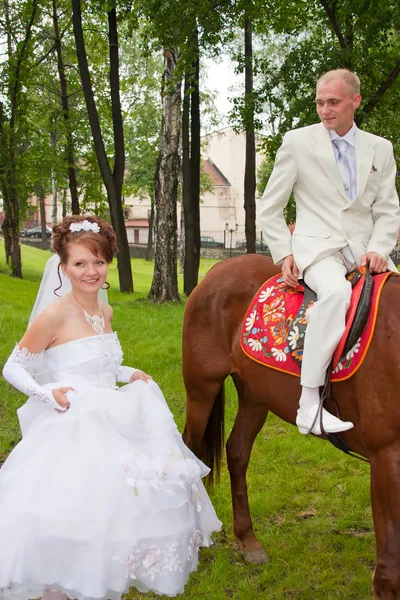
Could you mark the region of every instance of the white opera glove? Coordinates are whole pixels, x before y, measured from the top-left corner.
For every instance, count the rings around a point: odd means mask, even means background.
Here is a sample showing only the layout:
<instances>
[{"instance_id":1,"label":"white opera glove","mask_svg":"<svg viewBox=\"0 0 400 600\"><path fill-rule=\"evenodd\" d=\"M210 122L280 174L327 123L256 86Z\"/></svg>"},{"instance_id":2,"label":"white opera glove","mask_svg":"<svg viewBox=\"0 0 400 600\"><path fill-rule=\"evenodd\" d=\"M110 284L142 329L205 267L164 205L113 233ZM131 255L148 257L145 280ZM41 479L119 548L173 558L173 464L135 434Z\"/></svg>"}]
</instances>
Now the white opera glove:
<instances>
[{"instance_id":1,"label":"white opera glove","mask_svg":"<svg viewBox=\"0 0 400 600\"><path fill-rule=\"evenodd\" d=\"M120 366L116 373L116 381L120 383L130 383L130 380L132 376L135 372L142 372L141 370L126 366Z\"/></svg>"},{"instance_id":2,"label":"white opera glove","mask_svg":"<svg viewBox=\"0 0 400 600\"><path fill-rule=\"evenodd\" d=\"M60 406L53 396L52 391L43 387L38 384L29 372L29 367L33 367L35 360L41 355L28 352L27 348L20 349L18 343L7 361L3 369L3 375L6 380L18 390L27 395L38 399L52 407L55 410L63 412L67 409Z\"/></svg>"}]
</instances>

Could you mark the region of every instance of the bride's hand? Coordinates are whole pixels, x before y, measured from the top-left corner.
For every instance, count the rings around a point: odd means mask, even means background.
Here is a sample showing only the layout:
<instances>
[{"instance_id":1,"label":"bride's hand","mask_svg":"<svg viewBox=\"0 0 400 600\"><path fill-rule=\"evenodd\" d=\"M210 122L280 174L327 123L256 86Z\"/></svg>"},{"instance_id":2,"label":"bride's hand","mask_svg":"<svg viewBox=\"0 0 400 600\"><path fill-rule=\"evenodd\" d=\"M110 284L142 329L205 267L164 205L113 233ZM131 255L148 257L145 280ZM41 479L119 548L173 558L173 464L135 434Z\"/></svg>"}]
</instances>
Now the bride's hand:
<instances>
[{"instance_id":1,"label":"bride's hand","mask_svg":"<svg viewBox=\"0 0 400 600\"><path fill-rule=\"evenodd\" d=\"M66 392L73 390L73 388L71 387L60 387L62 388L57 388L52 390L52 393L56 401L59 405L60 407L64 409L68 409L70 407L70 403L66 396Z\"/></svg>"},{"instance_id":2,"label":"bride's hand","mask_svg":"<svg viewBox=\"0 0 400 600\"><path fill-rule=\"evenodd\" d=\"M134 382L135 381L142 380L146 382L152 380L152 377L149 375L139 370L136 370L132 375L130 379L130 383Z\"/></svg>"}]
</instances>

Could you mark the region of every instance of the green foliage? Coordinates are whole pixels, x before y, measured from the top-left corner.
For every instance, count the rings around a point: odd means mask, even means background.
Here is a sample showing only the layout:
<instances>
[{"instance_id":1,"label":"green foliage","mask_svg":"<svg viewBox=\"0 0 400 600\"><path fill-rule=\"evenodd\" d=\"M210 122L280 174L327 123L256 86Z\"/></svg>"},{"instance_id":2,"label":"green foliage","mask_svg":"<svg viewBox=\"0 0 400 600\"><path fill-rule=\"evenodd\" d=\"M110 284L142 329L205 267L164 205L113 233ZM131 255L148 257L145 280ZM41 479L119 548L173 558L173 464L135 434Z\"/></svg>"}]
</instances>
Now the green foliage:
<instances>
[{"instance_id":1,"label":"green foliage","mask_svg":"<svg viewBox=\"0 0 400 600\"><path fill-rule=\"evenodd\" d=\"M30 70L23 74L19 128L18 181L20 200L25 216L30 213L30 199L40 183L48 194L51 189L51 176L55 172L59 190L68 187L67 174L68 165L65 154L66 132L60 100L60 86L54 42L51 1L47 0L43 4L43 25L35 33L35 48L30 63ZM153 195L155 170L161 124L160 84L162 71L162 60L158 53L149 53L145 46L143 25L137 20L134 29L127 3L121 4L120 40L121 84L128 174L123 194ZM95 153L78 71L74 38L72 30L69 3L65 0L57 0L60 30L62 34L62 48L67 77L70 111L70 120L73 136L75 159L81 208L105 216L109 214L107 200ZM106 8L94 2L83 13L89 64L107 153L113 162L113 131L108 87L109 69ZM22 14L27 11L28 2L18 13L13 3L12 23L23 32ZM4 99L8 96L6 85L7 64L2 62L3 74L1 81ZM0 151L7 151L7 141L0 136ZM55 147L50 141L53 134L56 141ZM7 115L8 109L5 105L2 112ZM0 130L6 133L6 124Z\"/></svg>"},{"instance_id":2,"label":"green foliage","mask_svg":"<svg viewBox=\"0 0 400 600\"><path fill-rule=\"evenodd\" d=\"M121 29L121 59L126 74L121 81L121 90L124 100L124 121L127 167L128 173L125 180L124 191L125 195L143 196L153 198L154 192L154 180L160 140L161 122L160 82L161 82L163 65L160 53L156 52L149 53L144 46L143 27L136 29L132 29L129 22L125 22Z\"/></svg>"},{"instance_id":3,"label":"green foliage","mask_svg":"<svg viewBox=\"0 0 400 600\"><path fill-rule=\"evenodd\" d=\"M34 71L31 67L34 54L34 48L38 38L38 30L35 25L40 19L40 11L37 0L27 0L20 2L12 2L6 0L0 4L0 21L2 25L1 39L3 51L3 57L0 64L0 191L4 197L16 197L22 206L26 196L25 192L26 186L25 160L29 131L29 101L27 93L34 79ZM14 215L8 215L14 219Z\"/></svg>"}]
</instances>

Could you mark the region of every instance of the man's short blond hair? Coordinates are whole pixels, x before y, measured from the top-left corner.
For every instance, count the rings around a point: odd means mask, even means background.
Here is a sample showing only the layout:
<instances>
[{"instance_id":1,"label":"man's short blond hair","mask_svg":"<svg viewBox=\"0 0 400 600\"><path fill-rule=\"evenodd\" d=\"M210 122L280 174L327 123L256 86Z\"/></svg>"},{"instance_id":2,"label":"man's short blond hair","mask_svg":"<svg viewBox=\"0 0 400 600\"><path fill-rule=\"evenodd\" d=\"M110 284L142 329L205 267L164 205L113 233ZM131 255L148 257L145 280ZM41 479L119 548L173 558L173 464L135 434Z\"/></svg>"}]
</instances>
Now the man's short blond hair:
<instances>
[{"instance_id":1,"label":"man's short blond hair","mask_svg":"<svg viewBox=\"0 0 400 600\"><path fill-rule=\"evenodd\" d=\"M335 70L331 70L323 74L319 79L317 83L317 88L322 83L326 83L334 79L338 78L342 79L349 89L349 90L353 95L360 94L360 79L356 74L351 71L347 69L337 69Z\"/></svg>"}]
</instances>

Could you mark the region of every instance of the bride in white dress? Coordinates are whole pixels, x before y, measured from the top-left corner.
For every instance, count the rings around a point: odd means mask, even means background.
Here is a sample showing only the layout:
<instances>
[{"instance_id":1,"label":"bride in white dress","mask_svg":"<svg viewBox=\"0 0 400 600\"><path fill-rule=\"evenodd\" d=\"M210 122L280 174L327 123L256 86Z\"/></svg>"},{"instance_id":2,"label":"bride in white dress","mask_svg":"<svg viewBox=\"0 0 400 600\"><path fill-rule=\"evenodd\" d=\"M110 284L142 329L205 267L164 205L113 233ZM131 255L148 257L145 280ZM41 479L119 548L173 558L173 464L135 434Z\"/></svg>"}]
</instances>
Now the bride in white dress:
<instances>
[{"instance_id":1,"label":"bride in white dress","mask_svg":"<svg viewBox=\"0 0 400 600\"><path fill-rule=\"evenodd\" d=\"M98 301L98 292L106 282L107 270L115 248L115 234L108 224L96 217L67 217L54 231L53 245L60 257L61 269L71 284L71 292L54 302L35 319L7 361L2 374L12 385L30 397L18 412L23 437L0 470L0 600L25 600L42 596L43 600L73 598L84 600L117 599L132 586L143 592L149 591L174 596L182 592L190 573L197 567L199 546L211 545L211 533L221 526L201 481L209 469L196 458L183 443L161 391L151 377L138 370L121 365L123 356L117 335L111 328L112 307ZM125 386L117 387L115 382L126 382Z\"/></svg>"}]
</instances>

